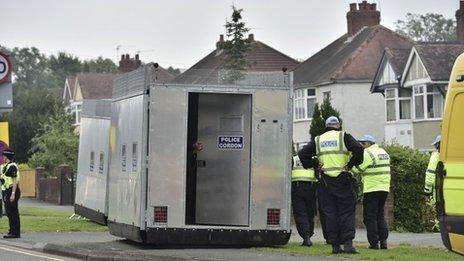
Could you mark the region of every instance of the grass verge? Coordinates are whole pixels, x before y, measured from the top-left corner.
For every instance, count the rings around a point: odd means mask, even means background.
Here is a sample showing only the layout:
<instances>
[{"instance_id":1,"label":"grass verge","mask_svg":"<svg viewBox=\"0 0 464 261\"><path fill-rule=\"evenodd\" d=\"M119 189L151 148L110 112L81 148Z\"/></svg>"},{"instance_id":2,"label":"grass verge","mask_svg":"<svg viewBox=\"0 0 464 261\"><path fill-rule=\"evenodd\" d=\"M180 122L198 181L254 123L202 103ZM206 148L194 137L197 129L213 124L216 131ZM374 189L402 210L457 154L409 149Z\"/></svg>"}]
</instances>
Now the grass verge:
<instances>
[{"instance_id":1,"label":"grass verge","mask_svg":"<svg viewBox=\"0 0 464 261\"><path fill-rule=\"evenodd\" d=\"M402 244L394 246L389 246L389 250L375 250L367 249L367 245L356 244L358 250L361 254L343 254L331 255L331 246L329 245L316 244L309 248L300 246L300 243L289 243L288 245L276 247L257 248L258 251L262 251L295 255L330 256L340 258L346 258L352 260L402 260L407 261L418 260L422 261L435 260L464 260L464 257L444 249L432 247L417 247L406 244Z\"/></svg>"},{"instance_id":2,"label":"grass verge","mask_svg":"<svg viewBox=\"0 0 464 261\"><path fill-rule=\"evenodd\" d=\"M106 226L103 226L88 220L69 219L73 212L58 211L41 208L27 207L20 207L19 212L20 212L21 230L22 233L33 232L103 232L108 230ZM8 218L4 215L0 220L0 232L8 232Z\"/></svg>"}]
</instances>

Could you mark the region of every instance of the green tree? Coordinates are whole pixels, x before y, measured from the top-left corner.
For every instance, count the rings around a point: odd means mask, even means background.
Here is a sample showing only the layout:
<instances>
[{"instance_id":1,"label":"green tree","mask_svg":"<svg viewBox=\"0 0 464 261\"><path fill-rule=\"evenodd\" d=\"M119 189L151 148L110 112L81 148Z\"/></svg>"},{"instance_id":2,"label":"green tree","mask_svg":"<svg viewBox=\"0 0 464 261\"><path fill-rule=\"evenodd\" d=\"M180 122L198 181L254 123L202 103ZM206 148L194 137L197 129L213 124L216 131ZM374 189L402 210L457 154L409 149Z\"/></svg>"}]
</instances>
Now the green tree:
<instances>
[{"instance_id":1,"label":"green tree","mask_svg":"<svg viewBox=\"0 0 464 261\"><path fill-rule=\"evenodd\" d=\"M83 61L83 62L81 66L81 72L88 73L113 73L117 72L118 67L116 65L112 60L108 58L104 58L100 56L96 59L87 60Z\"/></svg>"},{"instance_id":2,"label":"green tree","mask_svg":"<svg viewBox=\"0 0 464 261\"><path fill-rule=\"evenodd\" d=\"M32 146L31 151L32 155L29 161L29 165L36 167L42 166L47 170L51 171L62 164L68 164L75 173L77 169L78 143L78 137L74 130L74 126L72 124L72 117L64 111L63 107L57 104L54 107L52 115L40 125L39 131L32 140Z\"/></svg>"},{"instance_id":3,"label":"green tree","mask_svg":"<svg viewBox=\"0 0 464 261\"><path fill-rule=\"evenodd\" d=\"M81 61L76 57L70 54L63 52L59 52L56 56L52 54L49 58L49 66L52 72L53 72L60 82L64 82L67 76L76 74L81 71Z\"/></svg>"},{"instance_id":4,"label":"green tree","mask_svg":"<svg viewBox=\"0 0 464 261\"><path fill-rule=\"evenodd\" d=\"M14 107L13 111L5 116L10 126L10 146L15 150L17 162L26 163L30 156L31 140L36 135L41 123L46 121L49 117L54 107L58 104L62 104L60 100L55 93L47 89L32 88L32 89L17 91L18 95L14 95Z\"/></svg>"},{"instance_id":5,"label":"green tree","mask_svg":"<svg viewBox=\"0 0 464 261\"><path fill-rule=\"evenodd\" d=\"M15 78L13 85L16 95L18 90L23 90L33 88L45 89L54 88L58 88L62 85L59 80L52 72L49 67L48 58L35 47L27 48L16 48L16 47L11 50L11 55L13 62L13 71Z\"/></svg>"},{"instance_id":6,"label":"green tree","mask_svg":"<svg viewBox=\"0 0 464 261\"><path fill-rule=\"evenodd\" d=\"M311 138L313 141L315 137L320 135L324 133L325 131L325 121L328 117L333 116L335 116L342 122L339 111L333 108L331 104L331 100L330 97L326 97L320 107L317 103L314 108L313 116L310 127L310 132Z\"/></svg>"},{"instance_id":7,"label":"green tree","mask_svg":"<svg viewBox=\"0 0 464 261\"><path fill-rule=\"evenodd\" d=\"M246 58L246 54L250 47L250 44L245 37L245 34L250 30L242 20L242 14L243 9L238 9L234 6L232 6L233 11L231 17L232 21L227 21L225 26L226 30L227 39L224 44L223 48L226 55L226 58L224 68L226 70L224 78L224 82L231 83L244 78L244 74L243 71L247 69L248 64Z\"/></svg>"},{"instance_id":8,"label":"green tree","mask_svg":"<svg viewBox=\"0 0 464 261\"><path fill-rule=\"evenodd\" d=\"M437 42L456 41L456 24L453 18L449 19L440 14L432 13L428 13L424 15L418 14L407 13L405 20L398 20L395 24L397 32L414 40L415 41L433 42Z\"/></svg>"}]
</instances>

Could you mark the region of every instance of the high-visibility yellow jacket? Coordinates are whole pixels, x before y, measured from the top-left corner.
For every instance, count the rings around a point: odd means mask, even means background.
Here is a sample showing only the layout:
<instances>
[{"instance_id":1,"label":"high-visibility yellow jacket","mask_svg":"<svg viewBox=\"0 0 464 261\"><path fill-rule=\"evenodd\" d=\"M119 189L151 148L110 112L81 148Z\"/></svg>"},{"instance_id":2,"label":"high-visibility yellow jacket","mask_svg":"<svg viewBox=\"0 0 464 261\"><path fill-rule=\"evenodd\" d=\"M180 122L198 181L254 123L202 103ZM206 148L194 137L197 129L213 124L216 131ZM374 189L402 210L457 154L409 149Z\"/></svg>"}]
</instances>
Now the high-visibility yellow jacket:
<instances>
[{"instance_id":1,"label":"high-visibility yellow jacket","mask_svg":"<svg viewBox=\"0 0 464 261\"><path fill-rule=\"evenodd\" d=\"M344 167L348 164L350 157L350 153L346 147L344 141L344 137L345 133L342 131L330 130L319 136L315 137L316 153L319 161L322 165L322 169L323 173L331 177L336 177L342 172Z\"/></svg>"},{"instance_id":2,"label":"high-visibility yellow jacket","mask_svg":"<svg viewBox=\"0 0 464 261\"><path fill-rule=\"evenodd\" d=\"M292 182L295 181L308 181L313 182L317 181L315 175L315 173L313 169L304 169L300 161L298 156L294 156L293 158L292 175Z\"/></svg>"},{"instance_id":3,"label":"high-visibility yellow jacket","mask_svg":"<svg viewBox=\"0 0 464 261\"><path fill-rule=\"evenodd\" d=\"M425 175L425 179L424 192L428 194L433 194L435 185L436 175L436 171L438 163L440 160L440 155L438 151L434 151L431 155L427 168Z\"/></svg>"},{"instance_id":4,"label":"high-visibility yellow jacket","mask_svg":"<svg viewBox=\"0 0 464 261\"><path fill-rule=\"evenodd\" d=\"M389 192L390 188L390 182L391 178L390 171L390 158L387 152L376 144L374 144L364 150L363 161L362 165L356 166L352 169L353 173L358 173L362 174L363 192L364 193L379 191L384 191Z\"/></svg>"},{"instance_id":5,"label":"high-visibility yellow jacket","mask_svg":"<svg viewBox=\"0 0 464 261\"><path fill-rule=\"evenodd\" d=\"M15 166L17 170L17 174L16 178L18 183L19 183L20 177L19 173L19 169L18 165L14 162L9 162L11 163L4 164L2 165L0 170L1 174L1 178L5 179L4 180L4 184L2 186L2 190L5 190L13 186L13 178L6 175L5 175L12 166Z\"/></svg>"}]
</instances>

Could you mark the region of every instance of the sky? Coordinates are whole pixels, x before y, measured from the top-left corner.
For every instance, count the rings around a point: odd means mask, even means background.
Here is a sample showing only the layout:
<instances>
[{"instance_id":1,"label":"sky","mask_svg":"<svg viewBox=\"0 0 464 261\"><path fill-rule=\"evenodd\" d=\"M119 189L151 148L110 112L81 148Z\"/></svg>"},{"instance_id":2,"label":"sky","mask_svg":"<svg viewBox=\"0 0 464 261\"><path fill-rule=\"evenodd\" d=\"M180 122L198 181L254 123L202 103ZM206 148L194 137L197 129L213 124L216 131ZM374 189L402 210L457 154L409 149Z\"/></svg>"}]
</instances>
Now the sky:
<instances>
[{"instance_id":1,"label":"sky","mask_svg":"<svg viewBox=\"0 0 464 261\"><path fill-rule=\"evenodd\" d=\"M101 56L118 61L121 54L127 53L133 56L138 52L143 62L158 62L162 67L188 68L212 51L220 35L225 33L224 24L232 12L231 5L244 9L242 16L256 39L296 59L303 60L311 56L347 31L346 13L349 9L349 3L362 2L350 0L199 0L123 0L0 0L0 45L11 47L28 47L35 46L48 55L63 51L77 56L82 59L92 59ZM459 6L459 0L368 0L377 3L381 11L381 24L391 29L395 29L394 23L399 19L404 19L407 12L423 14L430 12L443 14L446 18L452 18Z\"/></svg>"}]
</instances>

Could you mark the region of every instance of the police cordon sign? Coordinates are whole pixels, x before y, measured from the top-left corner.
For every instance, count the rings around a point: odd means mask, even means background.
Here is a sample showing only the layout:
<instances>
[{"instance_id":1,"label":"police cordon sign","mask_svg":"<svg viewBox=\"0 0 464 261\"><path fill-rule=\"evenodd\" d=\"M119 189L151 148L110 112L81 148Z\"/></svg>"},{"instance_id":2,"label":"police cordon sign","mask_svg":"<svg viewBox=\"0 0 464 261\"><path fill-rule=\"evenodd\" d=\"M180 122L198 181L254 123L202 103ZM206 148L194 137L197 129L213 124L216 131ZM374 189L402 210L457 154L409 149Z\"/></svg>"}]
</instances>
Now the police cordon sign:
<instances>
[{"instance_id":1,"label":"police cordon sign","mask_svg":"<svg viewBox=\"0 0 464 261\"><path fill-rule=\"evenodd\" d=\"M10 77L11 71L12 68L11 63L7 55L1 52L0 53L0 83L7 82L5 81L10 81Z\"/></svg>"},{"instance_id":2,"label":"police cordon sign","mask_svg":"<svg viewBox=\"0 0 464 261\"><path fill-rule=\"evenodd\" d=\"M242 150L244 147L244 137L242 136L234 136L220 135L222 136L218 136L217 144L217 148L220 150Z\"/></svg>"}]
</instances>

